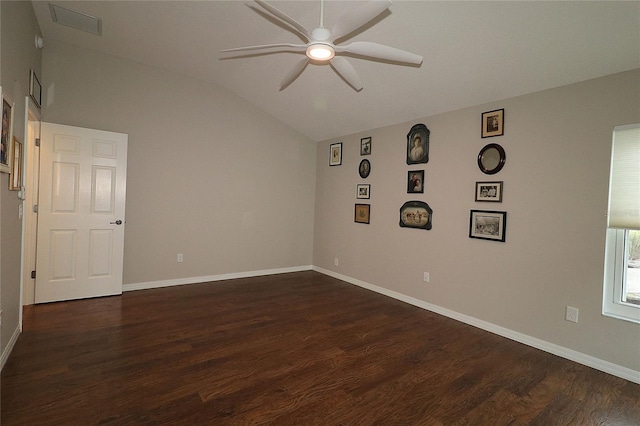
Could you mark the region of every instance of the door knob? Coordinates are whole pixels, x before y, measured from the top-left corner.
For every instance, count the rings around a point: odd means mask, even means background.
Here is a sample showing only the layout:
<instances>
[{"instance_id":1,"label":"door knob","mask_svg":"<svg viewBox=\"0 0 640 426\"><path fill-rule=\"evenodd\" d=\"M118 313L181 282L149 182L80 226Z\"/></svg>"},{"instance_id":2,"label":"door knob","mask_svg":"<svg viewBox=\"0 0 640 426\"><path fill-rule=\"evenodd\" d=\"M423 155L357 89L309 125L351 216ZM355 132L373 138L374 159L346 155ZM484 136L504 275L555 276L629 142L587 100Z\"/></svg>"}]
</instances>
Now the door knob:
<instances>
[{"instance_id":1,"label":"door knob","mask_svg":"<svg viewBox=\"0 0 640 426\"><path fill-rule=\"evenodd\" d=\"M110 222L110 224L113 224L120 225L124 222L123 221L119 219L114 222Z\"/></svg>"}]
</instances>

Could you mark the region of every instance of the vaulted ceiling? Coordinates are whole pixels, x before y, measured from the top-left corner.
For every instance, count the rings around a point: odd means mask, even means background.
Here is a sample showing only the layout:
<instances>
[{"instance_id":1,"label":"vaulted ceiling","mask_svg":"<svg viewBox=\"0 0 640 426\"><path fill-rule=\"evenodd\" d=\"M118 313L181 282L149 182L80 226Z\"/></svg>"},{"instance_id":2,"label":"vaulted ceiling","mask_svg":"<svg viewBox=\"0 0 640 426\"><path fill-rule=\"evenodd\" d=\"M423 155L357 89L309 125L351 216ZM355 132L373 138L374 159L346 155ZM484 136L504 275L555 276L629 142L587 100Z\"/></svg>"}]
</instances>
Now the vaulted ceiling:
<instances>
[{"instance_id":1,"label":"vaulted ceiling","mask_svg":"<svg viewBox=\"0 0 640 426\"><path fill-rule=\"evenodd\" d=\"M32 1L46 43L56 40L142 63L222 86L291 126L315 141L330 139L365 130L568 84L640 67L640 1L493 1L394 1L390 8L342 42L368 41L384 44L421 55L425 60L419 68L351 57L347 58L359 74L364 86L359 92L352 89L327 65L311 65L285 90L279 91L280 82L302 56L293 52L253 55L231 59L220 51L227 48L274 43L301 43L300 38L255 7L251 1L51 1L55 4L102 19L102 35L98 36L54 23L46 1ZM320 1L275 1L269 2L310 30L319 26ZM363 2L327 0L324 9L324 23L328 28L339 16Z\"/></svg>"}]
</instances>

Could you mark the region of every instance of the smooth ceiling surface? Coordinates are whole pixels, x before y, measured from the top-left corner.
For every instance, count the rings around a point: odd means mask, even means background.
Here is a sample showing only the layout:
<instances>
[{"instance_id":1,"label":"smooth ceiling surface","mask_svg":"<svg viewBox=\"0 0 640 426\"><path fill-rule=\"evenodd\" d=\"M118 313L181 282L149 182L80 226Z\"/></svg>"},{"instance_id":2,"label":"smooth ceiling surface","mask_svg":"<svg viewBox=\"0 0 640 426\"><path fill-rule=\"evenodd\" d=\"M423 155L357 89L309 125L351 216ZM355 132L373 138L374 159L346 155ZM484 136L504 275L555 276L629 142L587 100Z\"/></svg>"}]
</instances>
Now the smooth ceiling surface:
<instances>
[{"instance_id":1,"label":"smooth ceiling surface","mask_svg":"<svg viewBox=\"0 0 640 426\"><path fill-rule=\"evenodd\" d=\"M361 77L365 89L356 93L328 65L309 65L298 79L282 92L279 85L284 76L302 56L294 53L267 54L231 59L219 50L241 46L276 43L301 43L300 38L257 11L250 1L51 1L56 4L103 19L103 36L98 36L53 23L47 2L32 1L45 41L57 40L164 69L197 79L221 85L316 141L330 139L370 129L572 83L640 67L640 1L573 2L513 1L482 2L397 1L371 24L341 42L368 41L389 45L421 55L425 59L421 67L396 65L352 57L348 58ZM310 30L319 25L320 1L273 1L272 4ZM324 23L329 28L340 15L362 2L329 0L325 4Z\"/></svg>"}]
</instances>

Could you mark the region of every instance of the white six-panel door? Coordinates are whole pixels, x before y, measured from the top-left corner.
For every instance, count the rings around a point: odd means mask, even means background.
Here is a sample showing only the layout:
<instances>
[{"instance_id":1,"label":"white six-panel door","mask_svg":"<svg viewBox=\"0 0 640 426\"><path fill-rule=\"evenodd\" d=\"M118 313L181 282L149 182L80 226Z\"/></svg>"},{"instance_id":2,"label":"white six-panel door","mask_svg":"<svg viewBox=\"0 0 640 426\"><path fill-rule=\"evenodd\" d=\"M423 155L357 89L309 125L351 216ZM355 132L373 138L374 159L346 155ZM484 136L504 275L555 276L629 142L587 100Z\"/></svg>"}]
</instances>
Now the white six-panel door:
<instances>
[{"instance_id":1,"label":"white six-panel door","mask_svg":"<svg viewBox=\"0 0 640 426\"><path fill-rule=\"evenodd\" d=\"M40 149L40 175L38 213L38 232L35 301L37 303L121 294L125 220L126 170L128 136L124 134L67 126L42 122Z\"/></svg>"}]
</instances>

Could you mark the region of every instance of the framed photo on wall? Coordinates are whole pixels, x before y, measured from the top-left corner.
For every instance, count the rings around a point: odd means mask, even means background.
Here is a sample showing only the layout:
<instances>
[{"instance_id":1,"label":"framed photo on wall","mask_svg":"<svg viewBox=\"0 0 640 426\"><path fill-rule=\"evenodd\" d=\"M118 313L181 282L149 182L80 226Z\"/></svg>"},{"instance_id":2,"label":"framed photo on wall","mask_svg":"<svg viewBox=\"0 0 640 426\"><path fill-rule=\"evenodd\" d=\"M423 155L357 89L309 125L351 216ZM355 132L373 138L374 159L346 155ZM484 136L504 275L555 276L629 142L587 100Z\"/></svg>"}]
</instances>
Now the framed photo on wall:
<instances>
[{"instance_id":1,"label":"framed photo on wall","mask_svg":"<svg viewBox=\"0 0 640 426\"><path fill-rule=\"evenodd\" d=\"M12 158L12 164L10 177L9 182L9 190L13 191L17 191L21 190L22 184L22 167L23 145L21 141L19 141L14 135L13 139Z\"/></svg>"},{"instance_id":2,"label":"framed photo on wall","mask_svg":"<svg viewBox=\"0 0 640 426\"><path fill-rule=\"evenodd\" d=\"M370 199L370 184L357 184L356 194L356 198L359 199Z\"/></svg>"},{"instance_id":3,"label":"framed photo on wall","mask_svg":"<svg viewBox=\"0 0 640 426\"><path fill-rule=\"evenodd\" d=\"M476 182L475 199L476 202L502 202L503 185L503 181L495 181L493 182Z\"/></svg>"},{"instance_id":4,"label":"framed photo on wall","mask_svg":"<svg viewBox=\"0 0 640 426\"><path fill-rule=\"evenodd\" d=\"M332 166L337 166L342 164L342 144L341 142L339 143L335 143L330 145L329 165Z\"/></svg>"},{"instance_id":5,"label":"framed photo on wall","mask_svg":"<svg viewBox=\"0 0 640 426\"><path fill-rule=\"evenodd\" d=\"M482 113L482 138L492 137L497 136L502 136L504 133L504 109L495 110Z\"/></svg>"},{"instance_id":6,"label":"framed photo on wall","mask_svg":"<svg viewBox=\"0 0 640 426\"><path fill-rule=\"evenodd\" d=\"M355 204L354 222L359 223L370 224L370 204Z\"/></svg>"},{"instance_id":7,"label":"framed photo on wall","mask_svg":"<svg viewBox=\"0 0 640 426\"><path fill-rule=\"evenodd\" d=\"M370 137L365 137L367 138L362 138L361 141L360 155L370 155L371 153L371 146L372 138Z\"/></svg>"},{"instance_id":8,"label":"framed photo on wall","mask_svg":"<svg viewBox=\"0 0 640 426\"><path fill-rule=\"evenodd\" d=\"M411 164L428 163L429 159L429 140L430 130L423 124L417 124L412 127L407 135L407 156L406 163Z\"/></svg>"},{"instance_id":9,"label":"framed photo on wall","mask_svg":"<svg viewBox=\"0 0 640 426\"><path fill-rule=\"evenodd\" d=\"M428 230L432 229L432 217L433 211L427 203L420 201L409 201L404 203L400 209L400 219L399 223L400 227L413 228Z\"/></svg>"},{"instance_id":10,"label":"framed photo on wall","mask_svg":"<svg viewBox=\"0 0 640 426\"><path fill-rule=\"evenodd\" d=\"M30 78L29 95L39 109L41 107L42 97L42 87L34 71L35 70L30 70Z\"/></svg>"},{"instance_id":11,"label":"framed photo on wall","mask_svg":"<svg viewBox=\"0 0 640 426\"><path fill-rule=\"evenodd\" d=\"M13 103L8 99L2 95L2 91L0 87L0 97L2 100L2 118L0 142L0 172L7 173L11 173L11 144Z\"/></svg>"},{"instance_id":12,"label":"framed photo on wall","mask_svg":"<svg viewBox=\"0 0 640 426\"><path fill-rule=\"evenodd\" d=\"M489 240L504 242L506 234L506 222L507 212L501 211L470 210L469 238L473 238Z\"/></svg>"},{"instance_id":13,"label":"framed photo on wall","mask_svg":"<svg viewBox=\"0 0 640 426\"><path fill-rule=\"evenodd\" d=\"M424 193L424 180L425 170L414 170L408 171L407 180L407 193Z\"/></svg>"},{"instance_id":14,"label":"framed photo on wall","mask_svg":"<svg viewBox=\"0 0 640 426\"><path fill-rule=\"evenodd\" d=\"M364 179L368 177L371 171L371 165L369 161L365 159L360 162L359 167L359 173L360 177Z\"/></svg>"}]
</instances>

